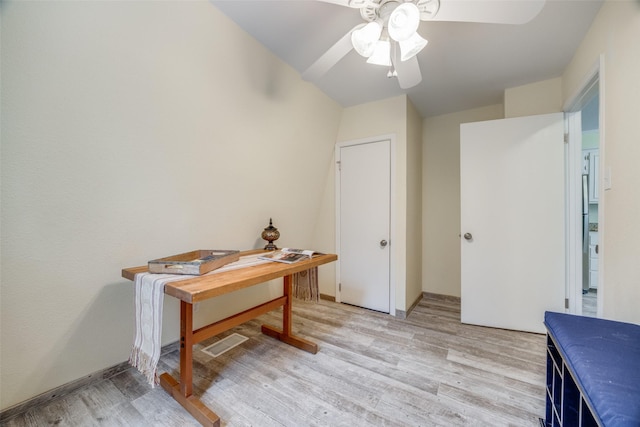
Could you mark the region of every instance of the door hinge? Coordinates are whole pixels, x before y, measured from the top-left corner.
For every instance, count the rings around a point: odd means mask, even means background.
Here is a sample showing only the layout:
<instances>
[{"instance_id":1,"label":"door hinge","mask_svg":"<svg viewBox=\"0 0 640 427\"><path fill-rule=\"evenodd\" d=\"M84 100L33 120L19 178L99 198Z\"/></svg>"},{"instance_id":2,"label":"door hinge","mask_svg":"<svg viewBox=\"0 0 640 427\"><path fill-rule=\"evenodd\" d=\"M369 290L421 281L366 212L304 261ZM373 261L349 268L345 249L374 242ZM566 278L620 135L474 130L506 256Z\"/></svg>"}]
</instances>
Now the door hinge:
<instances>
[{"instance_id":1,"label":"door hinge","mask_svg":"<svg viewBox=\"0 0 640 427\"><path fill-rule=\"evenodd\" d=\"M336 163L338 167L338 171L341 171L341 161L337 161Z\"/></svg>"},{"instance_id":2,"label":"door hinge","mask_svg":"<svg viewBox=\"0 0 640 427\"><path fill-rule=\"evenodd\" d=\"M564 142L566 145L569 141L569 135L570 134L566 133L564 135Z\"/></svg>"},{"instance_id":3,"label":"door hinge","mask_svg":"<svg viewBox=\"0 0 640 427\"><path fill-rule=\"evenodd\" d=\"M339 290L341 293L341 283L339 283Z\"/></svg>"},{"instance_id":4,"label":"door hinge","mask_svg":"<svg viewBox=\"0 0 640 427\"><path fill-rule=\"evenodd\" d=\"M569 299L567 298L565 298L565 309L569 309Z\"/></svg>"}]
</instances>

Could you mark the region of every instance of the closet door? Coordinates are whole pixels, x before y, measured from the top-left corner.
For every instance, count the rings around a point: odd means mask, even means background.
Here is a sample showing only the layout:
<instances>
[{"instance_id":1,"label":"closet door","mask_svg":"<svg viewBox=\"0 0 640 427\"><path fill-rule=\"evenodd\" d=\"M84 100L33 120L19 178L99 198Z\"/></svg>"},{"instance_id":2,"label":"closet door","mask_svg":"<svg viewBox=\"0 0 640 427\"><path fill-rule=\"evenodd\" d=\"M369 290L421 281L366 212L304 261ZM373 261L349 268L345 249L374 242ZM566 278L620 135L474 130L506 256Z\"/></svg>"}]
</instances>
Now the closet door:
<instances>
[{"instance_id":1,"label":"closet door","mask_svg":"<svg viewBox=\"0 0 640 427\"><path fill-rule=\"evenodd\" d=\"M390 178L390 151L391 143L388 139L378 141L342 146L338 147L338 221L339 271L337 297L338 301L387 313L390 312L390 198L391 191Z\"/></svg>"}]
</instances>

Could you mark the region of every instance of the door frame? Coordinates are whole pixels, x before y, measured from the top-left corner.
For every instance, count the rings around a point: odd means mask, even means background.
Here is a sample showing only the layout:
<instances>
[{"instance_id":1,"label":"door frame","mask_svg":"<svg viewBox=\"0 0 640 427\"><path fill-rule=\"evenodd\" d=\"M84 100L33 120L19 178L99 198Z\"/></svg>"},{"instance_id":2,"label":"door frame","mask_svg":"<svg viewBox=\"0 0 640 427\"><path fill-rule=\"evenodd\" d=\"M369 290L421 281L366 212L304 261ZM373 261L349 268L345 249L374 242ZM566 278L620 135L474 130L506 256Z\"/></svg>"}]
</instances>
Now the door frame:
<instances>
[{"instance_id":1,"label":"door frame","mask_svg":"<svg viewBox=\"0 0 640 427\"><path fill-rule=\"evenodd\" d=\"M395 134L386 134L377 136L337 142L334 149L335 169L335 230L336 240L335 245L338 256L335 271L336 276L335 289L335 302L341 302L340 279L341 260L340 235L340 195L341 180L340 167L340 152L341 148L384 141L390 141L390 219L389 230L390 234L389 243L389 314L395 317L396 311L397 253L396 236L396 206L394 202L396 199L396 138Z\"/></svg>"},{"instance_id":2,"label":"door frame","mask_svg":"<svg viewBox=\"0 0 640 427\"><path fill-rule=\"evenodd\" d=\"M566 220L567 226L566 236L567 246L566 250L567 266L566 294L569 300L567 311L574 314L582 314L582 243L581 204L580 198L581 192L582 151L581 122L580 114L590 90L596 82L598 83L599 99L599 166L598 189L600 194L598 212L598 224L599 246L597 312L597 318L603 317L603 303L605 295L604 264L605 251L603 245L605 233L604 220L605 216L604 177L605 146L604 77L604 55L601 54L573 95L569 97L563 108L565 112L565 127L568 139L565 149L566 155L566 191L567 197L566 206L567 216Z\"/></svg>"}]
</instances>

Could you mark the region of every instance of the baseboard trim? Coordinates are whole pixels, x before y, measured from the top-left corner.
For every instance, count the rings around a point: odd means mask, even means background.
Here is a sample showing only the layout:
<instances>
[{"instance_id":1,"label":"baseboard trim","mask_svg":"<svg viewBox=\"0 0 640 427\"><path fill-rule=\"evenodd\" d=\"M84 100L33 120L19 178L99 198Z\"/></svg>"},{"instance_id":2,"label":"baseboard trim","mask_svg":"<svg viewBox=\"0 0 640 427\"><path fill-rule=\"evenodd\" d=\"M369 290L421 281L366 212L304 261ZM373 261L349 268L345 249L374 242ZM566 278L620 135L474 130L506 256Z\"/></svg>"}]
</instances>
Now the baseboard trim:
<instances>
[{"instance_id":1,"label":"baseboard trim","mask_svg":"<svg viewBox=\"0 0 640 427\"><path fill-rule=\"evenodd\" d=\"M401 310L396 310L396 312L395 317L402 320L406 319L423 298L425 296L422 294L420 294L406 312Z\"/></svg>"},{"instance_id":2,"label":"baseboard trim","mask_svg":"<svg viewBox=\"0 0 640 427\"><path fill-rule=\"evenodd\" d=\"M423 296L425 299L443 301L458 303L462 302L460 297L433 293L427 292L423 292Z\"/></svg>"},{"instance_id":3,"label":"baseboard trim","mask_svg":"<svg viewBox=\"0 0 640 427\"><path fill-rule=\"evenodd\" d=\"M100 370L62 385L36 396L10 407L0 412L0 423L3 423L35 407L41 406L54 400L67 395L81 388L115 376L131 368L130 362L126 361L116 365ZM169 353L178 349L178 340L162 347L161 354Z\"/></svg>"},{"instance_id":4,"label":"baseboard trim","mask_svg":"<svg viewBox=\"0 0 640 427\"><path fill-rule=\"evenodd\" d=\"M335 296L328 295L324 294L320 294L320 299L329 301L334 302L335 302Z\"/></svg>"}]
</instances>

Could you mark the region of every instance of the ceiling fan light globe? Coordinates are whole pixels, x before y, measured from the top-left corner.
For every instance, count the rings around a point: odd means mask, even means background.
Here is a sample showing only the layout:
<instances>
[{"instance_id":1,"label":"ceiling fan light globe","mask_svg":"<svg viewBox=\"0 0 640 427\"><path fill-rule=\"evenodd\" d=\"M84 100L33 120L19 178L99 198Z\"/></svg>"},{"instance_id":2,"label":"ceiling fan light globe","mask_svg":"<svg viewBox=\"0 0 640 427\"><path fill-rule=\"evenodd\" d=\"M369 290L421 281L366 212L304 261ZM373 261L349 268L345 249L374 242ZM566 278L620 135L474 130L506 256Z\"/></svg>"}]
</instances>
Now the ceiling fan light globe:
<instances>
[{"instance_id":1,"label":"ceiling fan light globe","mask_svg":"<svg viewBox=\"0 0 640 427\"><path fill-rule=\"evenodd\" d=\"M380 37L382 31L382 27L378 22L374 21L361 28L352 32L351 37L351 41L354 48L360 55L369 58L374 52L377 42Z\"/></svg>"},{"instance_id":2,"label":"ceiling fan light globe","mask_svg":"<svg viewBox=\"0 0 640 427\"><path fill-rule=\"evenodd\" d=\"M420 21L420 9L413 3L404 3L394 9L389 18L388 27L389 36L393 39L398 42L409 39L417 31Z\"/></svg>"},{"instance_id":3,"label":"ceiling fan light globe","mask_svg":"<svg viewBox=\"0 0 640 427\"><path fill-rule=\"evenodd\" d=\"M390 42L387 40L379 40L376 44L374 52L367 61L367 63L378 65L387 66L391 66L390 49Z\"/></svg>"},{"instance_id":4,"label":"ceiling fan light globe","mask_svg":"<svg viewBox=\"0 0 640 427\"><path fill-rule=\"evenodd\" d=\"M417 32L412 37L406 40L399 42L401 54L400 58L402 62L410 59L416 55L427 45L428 41L420 36Z\"/></svg>"}]
</instances>

